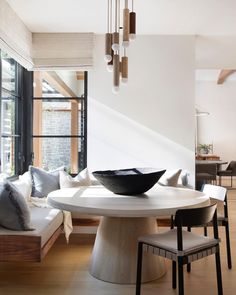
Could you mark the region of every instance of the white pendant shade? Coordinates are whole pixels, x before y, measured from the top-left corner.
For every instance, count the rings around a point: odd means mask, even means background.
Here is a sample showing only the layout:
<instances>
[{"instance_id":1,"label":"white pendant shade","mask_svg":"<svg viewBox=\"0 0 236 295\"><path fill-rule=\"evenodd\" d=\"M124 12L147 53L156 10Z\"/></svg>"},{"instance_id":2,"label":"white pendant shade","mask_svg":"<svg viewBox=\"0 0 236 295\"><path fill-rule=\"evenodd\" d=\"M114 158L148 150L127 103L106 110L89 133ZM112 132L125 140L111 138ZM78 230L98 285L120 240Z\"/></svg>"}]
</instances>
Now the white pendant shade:
<instances>
[{"instance_id":1,"label":"white pendant shade","mask_svg":"<svg viewBox=\"0 0 236 295\"><path fill-rule=\"evenodd\" d=\"M105 62L110 62L112 60L112 56L110 55L105 55L104 58Z\"/></svg>"}]
</instances>

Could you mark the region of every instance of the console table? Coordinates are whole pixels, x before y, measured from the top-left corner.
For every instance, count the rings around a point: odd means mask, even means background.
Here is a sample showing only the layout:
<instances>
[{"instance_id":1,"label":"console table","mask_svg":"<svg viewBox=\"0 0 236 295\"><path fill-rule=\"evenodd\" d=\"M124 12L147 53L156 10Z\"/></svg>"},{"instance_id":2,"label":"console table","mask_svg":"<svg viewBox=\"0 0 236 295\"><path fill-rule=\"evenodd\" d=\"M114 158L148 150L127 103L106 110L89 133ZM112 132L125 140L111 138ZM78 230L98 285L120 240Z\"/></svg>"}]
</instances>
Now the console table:
<instances>
[{"instance_id":1,"label":"console table","mask_svg":"<svg viewBox=\"0 0 236 295\"><path fill-rule=\"evenodd\" d=\"M216 155L210 154L200 154L196 155L196 160L211 160L209 161L214 160L220 160L220 157Z\"/></svg>"}]
</instances>

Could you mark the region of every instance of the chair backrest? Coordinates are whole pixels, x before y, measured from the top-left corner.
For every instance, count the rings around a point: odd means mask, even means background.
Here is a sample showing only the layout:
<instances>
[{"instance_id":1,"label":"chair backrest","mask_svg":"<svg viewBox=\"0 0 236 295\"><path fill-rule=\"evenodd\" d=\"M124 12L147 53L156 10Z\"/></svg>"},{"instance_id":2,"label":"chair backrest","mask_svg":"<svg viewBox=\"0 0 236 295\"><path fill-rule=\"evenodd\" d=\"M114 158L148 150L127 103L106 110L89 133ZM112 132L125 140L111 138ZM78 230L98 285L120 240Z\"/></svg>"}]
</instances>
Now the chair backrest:
<instances>
[{"instance_id":1,"label":"chair backrest","mask_svg":"<svg viewBox=\"0 0 236 295\"><path fill-rule=\"evenodd\" d=\"M236 169L236 161L230 161L229 165L227 166L226 170L234 171L235 173Z\"/></svg>"},{"instance_id":2,"label":"chair backrest","mask_svg":"<svg viewBox=\"0 0 236 295\"><path fill-rule=\"evenodd\" d=\"M225 187L208 184L205 184L203 188L203 193L210 198L222 201L224 201L226 196L227 190Z\"/></svg>"},{"instance_id":3,"label":"chair backrest","mask_svg":"<svg viewBox=\"0 0 236 295\"><path fill-rule=\"evenodd\" d=\"M213 224L214 238L218 240L218 233L217 216L216 209L217 205L216 203L205 207L189 209L183 209L177 210L174 222L177 227L177 247L179 251L183 251L183 240L182 227L189 227L200 226L205 225L213 220Z\"/></svg>"},{"instance_id":4,"label":"chair backrest","mask_svg":"<svg viewBox=\"0 0 236 295\"><path fill-rule=\"evenodd\" d=\"M184 209L177 210L175 217L175 224L178 228L180 226L189 227L200 226L205 225L213 220L213 217L216 210L217 205L216 203L205 207L198 208Z\"/></svg>"}]
</instances>

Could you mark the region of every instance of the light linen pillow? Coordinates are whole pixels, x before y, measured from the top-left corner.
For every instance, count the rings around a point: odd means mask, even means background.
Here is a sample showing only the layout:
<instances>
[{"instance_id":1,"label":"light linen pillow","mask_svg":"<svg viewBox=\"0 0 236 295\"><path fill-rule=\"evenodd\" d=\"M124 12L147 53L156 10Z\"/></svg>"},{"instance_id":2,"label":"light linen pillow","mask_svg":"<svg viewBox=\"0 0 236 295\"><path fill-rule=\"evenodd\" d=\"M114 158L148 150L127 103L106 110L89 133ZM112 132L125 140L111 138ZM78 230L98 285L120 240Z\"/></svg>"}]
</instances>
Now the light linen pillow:
<instances>
[{"instance_id":1,"label":"light linen pillow","mask_svg":"<svg viewBox=\"0 0 236 295\"><path fill-rule=\"evenodd\" d=\"M0 182L2 182L8 178L10 176L4 173L0 173Z\"/></svg>"},{"instance_id":2,"label":"light linen pillow","mask_svg":"<svg viewBox=\"0 0 236 295\"><path fill-rule=\"evenodd\" d=\"M32 184L29 184L29 182L24 181L19 178L19 179L12 182L13 184L18 190L28 203L30 200L32 189Z\"/></svg>"},{"instance_id":3,"label":"light linen pillow","mask_svg":"<svg viewBox=\"0 0 236 295\"><path fill-rule=\"evenodd\" d=\"M75 177L74 178L70 176L67 172L61 170L59 174L60 188L70 188L83 186L87 186L91 185L91 181L87 172L83 172L84 171L83 169L82 174L80 173Z\"/></svg>"},{"instance_id":4,"label":"light linen pillow","mask_svg":"<svg viewBox=\"0 0 236 295\"><path fill-rule=\"evenodd\" d=\"M101 184L90 172L89 175L91 181L91 185L101 185Z\"/></svg>"},{"instance_id":5,"label":"light linen pillow","mask_svg":"<svg viewBox=\"0 0 236 295\"><path fill-rule=\"evenodd\" d=\"M23 231L33 230L30 223L30 211L26 201L24 198L14 185L10 182L6 180L0 184L0 225L4 227L12 230Z\"/></svg>"},{"instance_id":6,"label":"light linen pillow","mask_svg":"<svg viewBox=\"0 0 236 295\"><path fill-rule=\"evenodd\" d=\"M32 192L31 196L34 197L42 198L47 196L52 191L60 189L59 178L59 171L63 171L65 169L64 167L60 167L55 170L51 171L46 171L40 168L35 167L33 166L29 166L29 171L31 175L32 183Z\"/></svg>"},{"instance_id":7,"label":"light linen pillow","mask_svg":"<svg viewBox=\"0 0 236 295\"><path fill-rule=\"evenodd\" d=\"M89 174L88 168L85 168L85 169L81 171L78 175L74 177L74 181L75 180L80 182L82 186L87 186L92 184L91 178Z\"/></svg>"},{"instance_id":8,"label":"light linen pillow","mask_svg":"<svg viewBox=\"0 0 236 295\"><path fill-rule=\"evenodd\" d=\"M24 175L19 175L19 180L24 181L22 182L27 182L28 184L32 186L32 184L31 173L28 171L23 174Z\"/></svg>"},{"instance_id":9,"label":"light linen pillow","mask_svg":"<svg viewBox=\"0 0 236 295\"><path fill-rule=\"evenodd\" d=\"M167 170L161 178L159 179L158 184L165 186L170 186L174 187L178 186L178 180L181 173L182 169L177 169L179 170Z\"/></svg>"},{"instance_id":10,"label":"light linen pillow","mask_svg":"<svg viewBox=\"0 0 236 295\"><path fill-rule=\"evenodd\" d=\"M82 181L85 182L84 186L91 185L100 185L101 183L94 177L92 173L91 174L88 168L86 168L80 172L75 178L75 180L80 180L82 183Z\"/></svg>"}]
</instances>

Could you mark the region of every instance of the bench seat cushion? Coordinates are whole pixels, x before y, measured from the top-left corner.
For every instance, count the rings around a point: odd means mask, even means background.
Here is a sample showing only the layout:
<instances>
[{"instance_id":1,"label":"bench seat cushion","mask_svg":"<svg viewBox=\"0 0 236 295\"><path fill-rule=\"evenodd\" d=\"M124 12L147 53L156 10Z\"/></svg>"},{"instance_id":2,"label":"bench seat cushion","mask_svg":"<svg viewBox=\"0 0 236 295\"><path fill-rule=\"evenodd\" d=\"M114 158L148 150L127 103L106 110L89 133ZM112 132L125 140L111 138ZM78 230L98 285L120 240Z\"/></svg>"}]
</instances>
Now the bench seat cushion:
<instances>
[{"instance_id":1,"label":"bench seat cushion","mask_svg":"<svg viewBox=\"0 0 236 295\"><path fill-rule=\"evenodd\" d=\"M37 236L41 237L41 246L42 248L45 244L62 223L63 221L63 215L61 211L57 209L47 208L43 208L32 206L30 207L31 217L31 222L35 230L31 231L15 231L6 229L2 227L0 227L0 235L14 235L33 236Z\"/></svg>"}]
</instances>

